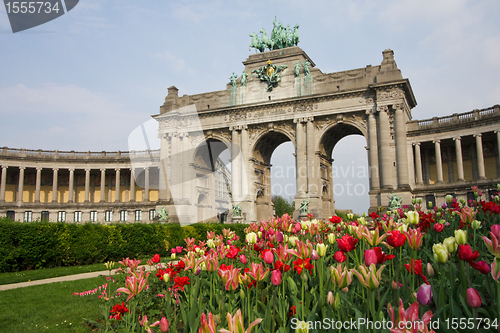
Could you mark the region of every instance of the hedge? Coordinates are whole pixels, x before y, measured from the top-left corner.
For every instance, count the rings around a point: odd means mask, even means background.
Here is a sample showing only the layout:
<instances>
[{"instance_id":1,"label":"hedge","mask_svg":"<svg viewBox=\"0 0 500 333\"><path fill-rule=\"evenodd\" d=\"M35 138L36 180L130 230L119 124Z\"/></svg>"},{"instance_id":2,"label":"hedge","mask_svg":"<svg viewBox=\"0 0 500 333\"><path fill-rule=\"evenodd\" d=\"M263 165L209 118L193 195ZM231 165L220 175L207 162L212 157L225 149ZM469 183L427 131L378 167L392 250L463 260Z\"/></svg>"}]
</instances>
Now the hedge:
<instances>
[{"instance_id":1,"label":"hedge","mask_svg":"<svg viewBox=\"0 0 500 333\"><path fill-rule=\"evenodd\" d=\"M30 223L14 222L5 218L0 218L0 272L8 272L32 269L100 263L110 260L117 261L126 257L135 258L151 256L157 253L163 256L169 255L172 247L185 245L184 239L189 237L204 241L207 236L207 232L212 230L221 235L223 228L233 229L242 240L245 236L244 229L249 225L239 224L194 224L182 227L178 224L162 224L118 223L108 224L88 223L82 224L68 223L34 222Z\"/></svg>"}]
</instances>

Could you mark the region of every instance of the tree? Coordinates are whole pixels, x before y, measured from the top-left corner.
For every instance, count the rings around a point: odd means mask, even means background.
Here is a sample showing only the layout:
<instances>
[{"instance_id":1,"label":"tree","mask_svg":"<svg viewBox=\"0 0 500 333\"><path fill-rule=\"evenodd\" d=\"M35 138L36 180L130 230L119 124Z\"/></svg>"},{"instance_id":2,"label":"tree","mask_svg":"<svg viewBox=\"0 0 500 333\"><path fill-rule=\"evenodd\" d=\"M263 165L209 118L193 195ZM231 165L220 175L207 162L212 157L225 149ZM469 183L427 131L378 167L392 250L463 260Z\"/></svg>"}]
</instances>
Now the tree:
<instances>
[{"instance_id":1,"label":"tree","mask_svg":"<svg viewBox=\"0 0 500 333\"><path fill-rule=\"evenodd\" d=\"M287 213L292 216L295 209L294 205L294 201L291 199L288 200L279 195L276 195L272 196L272 201L274 205L275 213L276 216L280 217L286 213Z\"/></svg>"}]
</instances>

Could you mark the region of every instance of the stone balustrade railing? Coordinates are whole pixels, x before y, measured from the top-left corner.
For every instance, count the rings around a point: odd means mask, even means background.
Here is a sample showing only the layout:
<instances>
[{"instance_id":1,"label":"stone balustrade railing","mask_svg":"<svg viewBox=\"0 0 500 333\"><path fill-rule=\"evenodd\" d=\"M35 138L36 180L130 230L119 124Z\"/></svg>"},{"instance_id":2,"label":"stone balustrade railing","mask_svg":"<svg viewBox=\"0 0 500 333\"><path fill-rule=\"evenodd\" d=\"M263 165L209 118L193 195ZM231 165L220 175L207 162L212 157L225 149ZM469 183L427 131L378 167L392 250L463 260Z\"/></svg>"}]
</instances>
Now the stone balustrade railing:
<instances>
[{"instance_id":1,"label":"stone balustrade railing","mask_svg":"<svg viewBox=\"0 0 500 333\"><path fill-rule=\"evenodd\" d=\"M500 105L494 105L494 106L487 108L458 114L454 114L450 116L440 117L434 117L429 119L419 120L414 120L407 123L407 131L415 131L445 126L452 126L475 121L500 116Z\"/></svg>"},{"instance_id":2,"label":"stone balustrade railing","mask_svg":"<svg viewBox=\"0 0 500 333\"><path fill-rule=\"evenodd\" d=\"M128 151L116 151L108 152L104 151L98 152L85 151L87 152L77 151L69 151L47 150L37 149L39 150L28 149L20 148L22 149L5 147L0 148L0 157L31 157L54 160L61 159L96 159L105 160L128 159L132 157L143 158L151 157L159 160L160 152L159 150Z\"/></svg>"}]
</instances>

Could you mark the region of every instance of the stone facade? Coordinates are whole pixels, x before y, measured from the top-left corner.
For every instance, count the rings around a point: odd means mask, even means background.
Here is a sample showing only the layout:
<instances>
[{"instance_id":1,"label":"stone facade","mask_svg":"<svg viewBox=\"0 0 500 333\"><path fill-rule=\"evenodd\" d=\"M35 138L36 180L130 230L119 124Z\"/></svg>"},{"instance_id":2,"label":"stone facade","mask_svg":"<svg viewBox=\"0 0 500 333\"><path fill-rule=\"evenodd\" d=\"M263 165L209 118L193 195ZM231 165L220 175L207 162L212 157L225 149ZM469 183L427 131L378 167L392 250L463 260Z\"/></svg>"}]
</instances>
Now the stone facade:
<instances>
[{"instance_id":1,"label":"stone facade","mask_svg":"<svg viewBox=\"0 0 500 333\"><path fill-rule=\"evenodd\" d=\"M409 82L403 77L395 62L393 50L382 51L383 59L380 65L333 73L323 73L302 49L295 47L253 54L244 63L247 80L242 83L241 77L223 90L200 94L179 96L177 87L170 87L159 114L152 117L159 122L160 151L149 152L105 153L66 153L4 149L0 153L2 172L0 195L0 214L23 214L27 211L49 211L50 217L61 211L84 212L83 221L108 214L142 215L141 220L153 210L165 206L173 220L184 224L213 219L231 208L230 203L241 206L243 223L269 219L272 215L270 161L273 151L283 142L290 141L294 144L297 187L295 205L297 209L304 200L310 200L309 209L318 218L329 218L335 211L332 174L332 151L339 140L349 135L362 135L366 138L370 178L370 210L389 205L389 193L396 193L408 204L414 196L441 203L447 193L467 200L472 184L489 191L500 179L500 111L498 106L450 116L417 121L412 119L411 109L417 104ZM270 65L287 66L274 88L257 77L251 72ZM231 174L226 170L217 158L227 148L231 153Z\"/></svg>"}]
</instances>

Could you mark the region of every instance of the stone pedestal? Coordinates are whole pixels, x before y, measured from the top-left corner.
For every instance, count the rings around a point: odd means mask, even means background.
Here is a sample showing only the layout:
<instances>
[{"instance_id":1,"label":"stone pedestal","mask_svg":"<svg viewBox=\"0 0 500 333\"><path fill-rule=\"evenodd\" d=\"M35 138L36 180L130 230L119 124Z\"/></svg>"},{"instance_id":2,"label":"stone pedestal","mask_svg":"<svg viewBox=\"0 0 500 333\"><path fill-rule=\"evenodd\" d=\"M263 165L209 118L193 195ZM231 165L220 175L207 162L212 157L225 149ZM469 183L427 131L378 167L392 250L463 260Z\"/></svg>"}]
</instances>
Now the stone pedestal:
<instances>
[{"instance_id":1,"label":"stone pedestal","mask_svg":"<svg viewBox=\"0 0 500 333\"><path fill-rule=\"evenodd\" d=\"M242 216L234 217L234 215L231 219L231 223L235 224L238 223L242 223L243 219L243 217Z\"/></svg>"}]
</instances>

